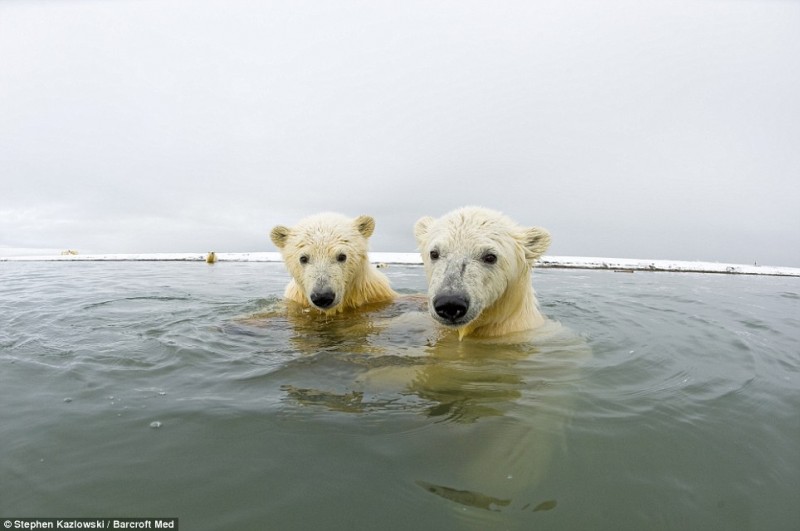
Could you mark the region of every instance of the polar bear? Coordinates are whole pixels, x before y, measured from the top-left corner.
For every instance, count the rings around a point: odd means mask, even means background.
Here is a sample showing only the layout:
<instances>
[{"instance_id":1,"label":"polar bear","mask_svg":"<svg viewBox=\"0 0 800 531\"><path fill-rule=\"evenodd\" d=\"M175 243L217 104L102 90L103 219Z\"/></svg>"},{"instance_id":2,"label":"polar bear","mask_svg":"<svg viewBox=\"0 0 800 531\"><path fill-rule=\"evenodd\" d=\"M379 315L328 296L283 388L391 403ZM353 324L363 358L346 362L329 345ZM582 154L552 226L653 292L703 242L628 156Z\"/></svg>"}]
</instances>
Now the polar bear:
<instances>
[{"instance_id":1,"label":"polar bear","mask_svg":"<svg viewBox=\"0 0 800 531\"><path fill-rule=\"evenodd\" d=\"M365 214L352 219L336 213L322 213L303 219L291 228L279 225L271 229L270 238L282 254L286 266L292 277L284 293L285 298L298 304L305 309L314 308L329 315L375 303L391 302L396 296L387 277L368 263L368 239L374 232L375 220Z\"/></svg>"},{"instance_id":2,"label":"polar bear","mask_svg":"<svg viewBox=\"0 0 800 531\"><path fill-rule=\"evenodd\" d=\"M428 299L430 312L434 319L445 326L458 331L459 339L466 337L496 337L537 328L545 321L539 310L531 282L533 262L546 251L550 243L550 234L539 227L527 228L521 227L499 212L479 207L464 207L453 211L437 219L427 216L418 220L413 229L422 257L428 281Z\"/></svg>"}]
</instances>

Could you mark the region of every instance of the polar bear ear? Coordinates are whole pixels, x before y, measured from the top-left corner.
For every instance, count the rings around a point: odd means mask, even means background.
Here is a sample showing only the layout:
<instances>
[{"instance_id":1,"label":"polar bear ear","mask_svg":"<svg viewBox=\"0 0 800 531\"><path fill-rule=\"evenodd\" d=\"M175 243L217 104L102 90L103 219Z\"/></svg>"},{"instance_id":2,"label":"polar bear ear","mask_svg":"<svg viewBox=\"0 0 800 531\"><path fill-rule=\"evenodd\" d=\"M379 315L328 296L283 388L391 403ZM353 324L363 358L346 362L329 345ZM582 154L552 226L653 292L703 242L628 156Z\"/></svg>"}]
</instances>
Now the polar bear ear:
<instances>
[{"instance_id":1,"label":"polar bear ear","mask_svg":"<svg viewBox=\"0 0 800 531\"><path fill-rule=\"evenodd\" d=\"M427 238L427 235L431 225L435 220L431 216L426 216L421 218L415 223L414 228L414 234L418 244L421 248L424 242Z\"/></svg>"},{"instance_id":2,"label":"polar bear ear","mask_svg":"<svg viewBox=\"0 0 800 531\"><path fill-rule=\"evenodd\" d=\"M291 231L290 228L280 225L273 227L270 233L270 237L272 242L281 250L286 244Z\"/></svg>"},{"instance_id":3,"label":"polar bear ear","mask_svg":"<svg viewBox=\"0 0 800 531\"><path fill-rule=\"evenodd\" d=\"M526 259L530 261L534 261L544 254L550 245L551 239L549 232L543 228L533 227L523 231L521 235L521 241L525 251Z\"/></svg>"},{"instance_id":4,"label":"polar bear ear","mask_svg":"<svg viewBox=\"0 0 800 531\"><path fill-rule=\"evenodd\" d=\"M375 220L371 216L365 215L361 215L355 219L354 223L356 228L360 234L362 234L365 238L369 238L373 234L375 227Z\"/></svg>"}]
</instances>

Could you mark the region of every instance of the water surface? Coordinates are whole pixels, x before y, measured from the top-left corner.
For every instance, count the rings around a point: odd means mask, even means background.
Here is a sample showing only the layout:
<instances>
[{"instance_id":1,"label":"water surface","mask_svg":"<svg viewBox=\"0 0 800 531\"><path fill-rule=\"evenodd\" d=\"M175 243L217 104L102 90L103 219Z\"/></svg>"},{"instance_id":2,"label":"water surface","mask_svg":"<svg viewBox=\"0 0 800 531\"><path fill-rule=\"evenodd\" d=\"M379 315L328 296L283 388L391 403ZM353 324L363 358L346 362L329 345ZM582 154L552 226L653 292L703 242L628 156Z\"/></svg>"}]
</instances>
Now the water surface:
<instances>
[{"instance_id":1,"label":"water surface","mask_svg":"<svg viewBox=\"0 0 800 531\"><path fill-rule=\"evenodd\" d=\"M439 337L409 302L369 314L326 320L285 315L259 321L249 317L277 309L287 277L280 263L5 263L0 273L0 516L178 516L183 529L796 529L800 518L800 280L791 278L595 271L537 270L533 279L544 313L566 328L522 343L463 342ZM396 287L408 294L425 290L422 268L394 266L385 271Z\"/></svg>"}]
</instances>

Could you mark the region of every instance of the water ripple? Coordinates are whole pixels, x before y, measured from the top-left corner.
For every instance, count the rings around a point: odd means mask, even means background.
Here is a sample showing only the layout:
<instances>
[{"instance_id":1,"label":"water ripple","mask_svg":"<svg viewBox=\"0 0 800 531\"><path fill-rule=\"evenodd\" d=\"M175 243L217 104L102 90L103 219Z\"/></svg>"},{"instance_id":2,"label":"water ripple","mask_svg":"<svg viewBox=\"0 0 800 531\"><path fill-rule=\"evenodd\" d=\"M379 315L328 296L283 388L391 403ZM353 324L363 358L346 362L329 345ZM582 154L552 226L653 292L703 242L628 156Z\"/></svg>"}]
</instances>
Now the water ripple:
<instances>
[{"instance_id":1,"label":"water ripple","mask_svg":"<svg viewBox=\"0 0 800 531\"><path fill-rule=\"evenodd\" d=\"M576 333L503 347L495 343L431 341L423 326L384 326L412 312L328 319L251 318L275 310L288 277L281 265L87 264L4 264L0 271L0 437L3 441L0 478L0 514L89 513L98 506L123 515L133 506L185 515L190 528L247 528L268 520L277 527L379 527L381 522L427 521L432 528L617 528L622 520L629 528L737 527L785 529L796 514L792 485L797 485L800 389L799 300L794 280L644 273L618 275L608 272L536 272L537 292L545 313ZM423 269L403 269L396 278L400 291L419 292L426 284ZM191 496L175 496L188 484L198 486Z\"/></svg>"}]
</instances>

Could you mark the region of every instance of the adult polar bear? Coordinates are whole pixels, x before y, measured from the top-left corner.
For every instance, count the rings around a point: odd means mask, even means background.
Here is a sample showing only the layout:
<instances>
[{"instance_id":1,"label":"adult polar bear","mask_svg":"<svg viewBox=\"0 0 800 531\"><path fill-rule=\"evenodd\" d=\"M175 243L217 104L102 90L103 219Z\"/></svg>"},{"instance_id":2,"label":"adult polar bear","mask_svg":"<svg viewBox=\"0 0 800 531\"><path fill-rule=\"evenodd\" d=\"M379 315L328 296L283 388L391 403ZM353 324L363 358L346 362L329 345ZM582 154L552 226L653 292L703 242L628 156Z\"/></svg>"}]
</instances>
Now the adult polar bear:
<instances>
[{"instance_id":1,"label":"adult polar bear","mask_svg":"<svg viewBox=\"0 0 800 531\"><path fill-rule=\"evenodd\" d=\"M499 212L479 207L465 207L453 211L440 218L424 217L416 222L414 229L428 279L429 308L432 316L444 326L458 330L459 339L466 337L496 337L537 328L545 322L538 308L531 282L531 274L534 261L546 251L550 243L550 234L542 228L522 228Z\"/></svg>"},{"instance_id":2,"label":"adult polar bear","mask_svg":"<svg viewBox=\"0 0 800 531\"><path fill-rule=\"evenodd\" d=\"M283 256L285 264L292 277L284 293L285 298L307 308L315 308L326 314L334 314L372 304L392 301L397 295L392 289L386 276L370 265L368 259L368 238L374 233L375 221L371 216L362 215L352 219L336 213L322 213L305 218L291 228L279 225L271 230L270 237Z\"/></svg>"}]
</instances>

